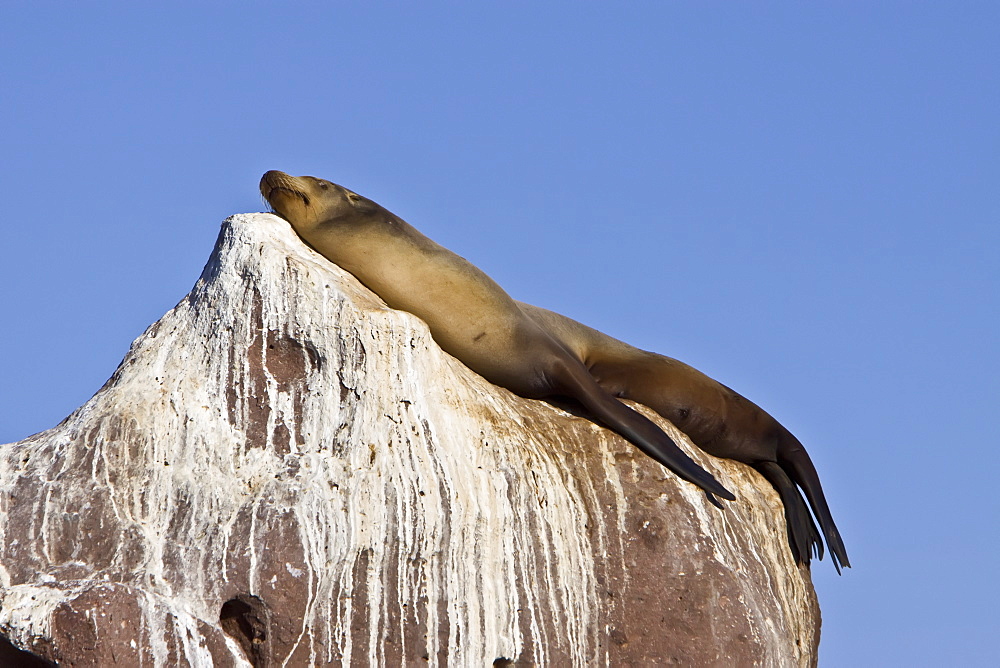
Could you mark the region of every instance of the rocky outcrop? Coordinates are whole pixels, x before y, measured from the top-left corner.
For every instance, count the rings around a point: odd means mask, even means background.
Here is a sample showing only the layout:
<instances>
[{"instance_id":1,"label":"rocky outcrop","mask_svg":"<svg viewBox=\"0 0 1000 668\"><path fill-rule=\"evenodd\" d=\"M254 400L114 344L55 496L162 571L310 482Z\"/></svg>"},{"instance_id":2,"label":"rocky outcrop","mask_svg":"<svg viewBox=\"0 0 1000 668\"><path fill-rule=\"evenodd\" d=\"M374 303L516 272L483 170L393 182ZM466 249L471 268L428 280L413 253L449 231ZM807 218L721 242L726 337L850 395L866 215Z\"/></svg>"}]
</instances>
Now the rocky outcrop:
<instances>
[{"instance_id":1,"label":"rocky outcrop","mask_svg":"<svg viewBox=\"0 0 1000 668\"><path fill-rule=\"evenodd\" d=\"M190 294L135 341L118 370L92 399L56 427L0 450L0 631L11 643L0 647L0 658L32 655L67 666L293 666L314 664L593 665L630 662L699 665L813 665L820 614L807 572L791 561L780 502L768 484L746 466L707 457L665 421L646 411L739 498L721 510L615 434L549 403L522 399L485 381L436 347L422 321L386 306L350 276L304 246L284 221L267 213L227 219L207 267Z\"/></svg>"}]
</instances>

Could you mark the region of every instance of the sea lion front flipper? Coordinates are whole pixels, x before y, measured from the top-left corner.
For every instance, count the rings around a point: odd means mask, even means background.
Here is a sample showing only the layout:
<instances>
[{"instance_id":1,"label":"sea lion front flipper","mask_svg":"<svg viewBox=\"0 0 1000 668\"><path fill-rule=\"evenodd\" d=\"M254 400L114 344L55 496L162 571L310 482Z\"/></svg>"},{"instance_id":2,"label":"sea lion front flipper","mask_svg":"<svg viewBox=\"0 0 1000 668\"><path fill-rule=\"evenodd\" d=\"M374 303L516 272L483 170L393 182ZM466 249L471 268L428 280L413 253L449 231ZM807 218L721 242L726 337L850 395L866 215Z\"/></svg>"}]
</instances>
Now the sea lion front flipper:
<instances>
[{"instance_id":1,"label":"sea lion front flipper","mask_svg":"<svg viewBox=\"0 0 1000 668\"><path fill-rule=\"evenodd\" d=\"M721 510L724 510L725 508L722 504L711 492L705 491L705 495L709 502Z\"/></svg>"},{"instance_id":2,"label":"sea lion front flipper","mask_svg":"<svg viewBox=\"0 0 1000 668\"><path fill-rule=\"evenodd\" d=\"M668 435L647 418L618 400L598 385L582 364L571 364L559 358L558 362L550 372L550 381L556 391L576 399L605 425L634 444L648 455L683 479L696 485L709 493L709 500L722 507L712 495L733 501L736 497L711 474L684 453Z\"/></svg>"}]
</instances>

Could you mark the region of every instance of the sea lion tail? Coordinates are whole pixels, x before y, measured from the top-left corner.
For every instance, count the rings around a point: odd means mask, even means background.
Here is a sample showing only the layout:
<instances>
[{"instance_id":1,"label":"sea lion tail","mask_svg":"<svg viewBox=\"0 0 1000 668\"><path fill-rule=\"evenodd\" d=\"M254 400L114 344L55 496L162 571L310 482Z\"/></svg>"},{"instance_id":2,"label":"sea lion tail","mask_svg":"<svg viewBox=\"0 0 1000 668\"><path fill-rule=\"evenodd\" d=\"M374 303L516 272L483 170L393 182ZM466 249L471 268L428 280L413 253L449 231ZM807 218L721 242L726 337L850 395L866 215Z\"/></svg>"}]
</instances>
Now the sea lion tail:
<instances>
[{"instance_id":1,"label":"sea lion tail","mask_svg":"<svg viewBox=\"0 0 1000 668\"><path fill-rule=\"evenodd\" d=\"M733 501L736 497L711 474L684 453L673 440L650 420L618 400L599 386L582 364L571 364L563 362L558 372L551 375L557 384L557 391L577 399L602 423L634 444L647 454L683 479L696 485L709 494L708 498L714 505L721 507L715 496Z\"/></svg>"},{"instance_id":2,"label":"sea lion tail","mask_svg":"<svg viewBox=\"0 0 1000 668\"><path fill-rule=\"evenodd\" d=\"M819 532L802 496L798 489L783 469L775 462L766 461L753 464L755 468L771 483L781 498L784 508L789 543L797 563L808 565L813 555L821 559L823 555L823 545Z\"/></svg>"},{"instance_id":3,"label":"sea lion tail","mask_svg":"<svg viewBox=\"0 0 1000 668\"><path fill-rule=\"evenodd\" d=\"M804 447L792 434L786 431L779 445L777 454L778 464L804 492L824 534L835 567L840 574L842 568L849 568L850 564L843 541L837 528L824 495L817 471Z\"/></svg>"}]
</instances>

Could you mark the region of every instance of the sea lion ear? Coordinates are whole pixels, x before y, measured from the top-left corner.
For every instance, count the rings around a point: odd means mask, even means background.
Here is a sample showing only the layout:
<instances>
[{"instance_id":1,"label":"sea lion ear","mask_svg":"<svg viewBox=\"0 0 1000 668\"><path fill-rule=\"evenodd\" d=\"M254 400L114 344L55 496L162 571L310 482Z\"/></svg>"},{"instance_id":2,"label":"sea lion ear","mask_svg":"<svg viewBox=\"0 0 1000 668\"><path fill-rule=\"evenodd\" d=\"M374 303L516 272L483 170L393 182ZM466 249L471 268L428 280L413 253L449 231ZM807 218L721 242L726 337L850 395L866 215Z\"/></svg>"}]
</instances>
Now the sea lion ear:
<instances>
[{"instance_id":1,"label":"sea lion ear","mask_svg":"<svg viewBox=\"0 0 1000 668\"><path fill-rule=\"evenodd\" d=\"M350 191L347 191L347 196L348 200L356 211L368 213L374 212L381 208L381 207L371 200Z\"/></svg>"}]
</instances>

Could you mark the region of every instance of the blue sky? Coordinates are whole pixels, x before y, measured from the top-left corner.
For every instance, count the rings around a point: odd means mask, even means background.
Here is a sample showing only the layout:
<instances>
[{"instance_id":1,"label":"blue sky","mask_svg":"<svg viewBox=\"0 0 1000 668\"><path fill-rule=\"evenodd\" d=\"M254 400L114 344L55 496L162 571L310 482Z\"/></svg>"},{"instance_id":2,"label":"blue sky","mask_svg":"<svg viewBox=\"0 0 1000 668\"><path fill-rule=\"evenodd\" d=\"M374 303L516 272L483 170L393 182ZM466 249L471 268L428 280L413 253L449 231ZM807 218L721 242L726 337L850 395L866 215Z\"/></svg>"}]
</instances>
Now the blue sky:
<instances>
[{"instance_id":1,"label":"blue sky","mask_svg":"<svg viewBox=\"0 0 1000 668\"><path fill-rule=\"evenodd\" d=\"M822 7L803 3L351 3L308 3L291 10L272 3L62 5L37 2L0 4L0 170L5 198L0 269L0 444L55 425L103 385L135 337L182 298L197 279L225 216L262 208L255 184L266 169L320 175L368 195L488 272L514 296L564 313L632 343L687 361L763 405L806 443L819 471L855 568L838 578L828 560L812 568L824 616L821 666L998 666L998 529L996 408L1000 397L999 313L1000 6L995 3L844 2Z\"/></svg>"}]
</instances>

